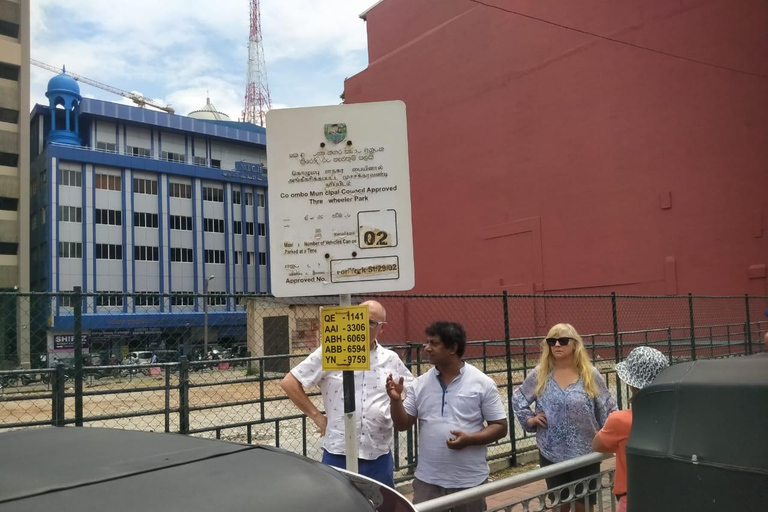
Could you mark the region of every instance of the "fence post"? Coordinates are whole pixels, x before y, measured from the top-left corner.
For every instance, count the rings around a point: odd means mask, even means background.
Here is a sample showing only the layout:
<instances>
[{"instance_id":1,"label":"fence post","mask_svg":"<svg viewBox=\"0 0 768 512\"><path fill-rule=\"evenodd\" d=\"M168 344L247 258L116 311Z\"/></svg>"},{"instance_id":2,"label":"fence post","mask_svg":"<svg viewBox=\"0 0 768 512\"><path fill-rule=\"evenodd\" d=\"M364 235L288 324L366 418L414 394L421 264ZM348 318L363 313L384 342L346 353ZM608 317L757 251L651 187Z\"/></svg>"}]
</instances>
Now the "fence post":
<instances>
[{"instance_id":1,"label":"fence post","mask_svg":"<svg viewBox=\"0 0 768 512\"><path fill-rule=\"evenodd\" d=\"M165 391L164 389L165 397L165 414L164 423L165 432L168 433L170 432L170 401L171 379L171 366L164 366L165 374Z\"/></svg>"},{"instance_id":2,"label":"fence post","mask_svg":"<svg viewBox=\"0 0 768 512\"><path fill-rule=\"evenodd\" d=\"M691 293L688 294L689 316L690 329L691 347L691 357L694 362L697 358L696 353L695 326L694 321L693 298Z\"/></svg>"},{"instance_id":3,"label":"fence post","mask_svg":"<svg viewBox=\"0 0 768 512\"><path fill-rule=\"evenodd\" d=\"M748 354L752 354L753 350L751 334L751 322L750 313L749 298L748 294L745 294L746 321L746 338L747 344L746 349Z\"/></svg>"},{"instance_id":4,"label":"fence post","mask_svg":"<svg viewBox=\"0 0 768 512\"><path fill-rule=\"evenodd\" d=\"M55 372L52 379L52 404L53 408L52 415L52 424L55 426L65 426L65 377L63 364L59 363L55 367Z\"/></svg>"},{"instance_id":5,"label":"fence post","mask_svg":"<svg viewBox=\"0 0 768 512\"><path fill-rule=\"evenodd\" d=\"M611 299L612 317L614 341L615 357L615 363L619 363L621 359L620 352L620 345L618 328L617 305L616 292L611 292ZM618 377L615 378L616 386L616 395L617 403L622 405L622 398L621 385Z\"/></svg>"},{"instance_id":6,"label":"fence post","mask_svg":"<svg viewBox=\"0 0 768 512\"><path fill-rule=\"evenodd\" d=\"M72 299L74 302L74 345L75 370L74 381L75 399L75 426L83 426L83 383L84 385L82 342L82 300L81 287L76 286L73 288Z\"/></svg>"},{"instance_id":7,"label":"fence post","mask_svg":"<svg viewBox=\"0 0 768 512\"><path fill-rule=\"evenodd\" d=\"M189 434L189 362L186 356L182 356L180 359L179 380L179 433L184 434Z\"/></svg>"},{"instance_id":8,"label":"fence post","mask_svg":"<svg viewBox=\"0 0 768 512\"><path fill-rule=\"evenodd\" d=\"M667 328L668 356L670 366L673 362L673 356L672 352L673 350L672 343L672 339L671 328L669 325Z\"/></svg>"},{"instance_id":9,"label":"fence post","mask_svg":"<svg viewBox=\"0 0 768 512\"><path fill-rule=\"evenodd\" d=\"M260 416L260 420L263 421L265 420L265 384L264 365L265 361L262 357L259 361L259 396ZM306 438L306 427L302 435Z\"/></svg>"},{"instance_id":10,"label":"fence post","mask_svg":"<svg viewBox=\"0 0 768 512\"><path fill-rule=\"evenodd\" d=\"M511 355L510 332L509 310L508 303L508 293L505 289L502 295L503 305L504 327L505 350L506 368L507 394L507 404L511 404L512 392L513 394L512 386ZM511 466L516 466L516 438L514 421L510 421L510 426L509 430L511 451L510 456L510 462Z\"/></svg>"},{"instance_id":11,"label":"fence post","mask_svg":"<svg viewBox=\"0 0 768 512\"><path fill-rule=\"evenodd\" d=\"M406 465L413 463L413 428L406 430ZM405 359L405 364L409 371L413 374L413 351L414 345L411 341L406 342ZM399 437L396 432L395 435L396 451L398 458L396 463L399 465L400 458L399 457L400 452L399 441Z\"/></svg>"}]
</instances>

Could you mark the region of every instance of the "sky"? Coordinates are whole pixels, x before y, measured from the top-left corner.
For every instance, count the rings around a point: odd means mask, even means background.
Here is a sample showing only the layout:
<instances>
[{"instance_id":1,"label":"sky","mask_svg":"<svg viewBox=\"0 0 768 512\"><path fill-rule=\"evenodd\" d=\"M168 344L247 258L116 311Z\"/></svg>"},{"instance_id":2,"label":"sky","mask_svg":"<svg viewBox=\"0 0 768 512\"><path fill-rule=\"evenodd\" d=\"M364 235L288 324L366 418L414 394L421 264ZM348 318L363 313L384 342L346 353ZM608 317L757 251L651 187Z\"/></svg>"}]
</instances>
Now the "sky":
<instances>
[{"instance_id":1,"label":"sky","mask_svg":"<svg viewBox=\"0 0 768 512\"><path fill-rule=\"evenodd\" d=\"M207 91L216 108L236 120L241 116L246 82L249 26L249 0L36 0L31 3L31 58L56 67L66 65L67 70L123 90L134 92L176 109L176 113L184 115L205 105ZM345 78L360 72L367 66L366 23L358 17L377 0L261 0L261 22L268 79L273 108L281 108L339 104ZM52 72L31 66L31 103L47 104L45 93L47 82L54 76ZM134 104L128 99L81 83L82 96L120 103Z\"/></svg>"}]
</instances>

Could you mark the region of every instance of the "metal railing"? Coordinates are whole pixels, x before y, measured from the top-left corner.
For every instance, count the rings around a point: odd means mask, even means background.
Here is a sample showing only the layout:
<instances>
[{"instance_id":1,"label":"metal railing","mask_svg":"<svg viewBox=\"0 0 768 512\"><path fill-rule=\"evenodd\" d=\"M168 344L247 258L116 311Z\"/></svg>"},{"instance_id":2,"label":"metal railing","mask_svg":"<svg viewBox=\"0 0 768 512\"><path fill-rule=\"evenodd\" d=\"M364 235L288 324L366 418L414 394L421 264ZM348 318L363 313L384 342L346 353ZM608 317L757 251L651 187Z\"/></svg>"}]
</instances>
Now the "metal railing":
<instances>
[{"instance_id":1,"label":"metal railing","mask_svg":"<svg viewBox=\"0 0 768 512\"><path fill-rule=\"evenodd\" d=\"M606 510L606 504L612 512L616 510L616 503L613 494L614 470L610 469L576 481L535 494L521 500L515 499L487 509L491 512L505 510L540 511L555 510L565 504L583 502L587 511L589 502L593 500L599 504L599 510ZM420 512L440 512L456 506L498 495L517 488L542 481L548 478L612 458L611 455L594 453L529 471L524 473L456 492L442 497L416 504L415 508Z\"/></svg>"}]
</instances>

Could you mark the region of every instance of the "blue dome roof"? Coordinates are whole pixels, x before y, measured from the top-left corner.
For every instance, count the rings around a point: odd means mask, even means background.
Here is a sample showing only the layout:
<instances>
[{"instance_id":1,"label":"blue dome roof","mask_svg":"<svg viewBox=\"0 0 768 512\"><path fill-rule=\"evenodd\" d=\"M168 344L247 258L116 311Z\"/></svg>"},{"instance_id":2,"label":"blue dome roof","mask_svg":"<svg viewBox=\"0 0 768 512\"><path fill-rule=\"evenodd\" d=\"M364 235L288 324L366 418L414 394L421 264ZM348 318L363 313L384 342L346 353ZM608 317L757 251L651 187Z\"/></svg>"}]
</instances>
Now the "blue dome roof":
<instances>
[{"instance_id":1,"label":"blue dome roof","mask_svg":"<svg viewBox=\"0 0 768 512\"><path fill-rule=\"evenodd\" d=\"M79 85L75 79L65 73L55 76L49 81L47 91L48 93L52 92L61 93L69 93L80 96L80 90Z\"/></svg>"}]
</instances>

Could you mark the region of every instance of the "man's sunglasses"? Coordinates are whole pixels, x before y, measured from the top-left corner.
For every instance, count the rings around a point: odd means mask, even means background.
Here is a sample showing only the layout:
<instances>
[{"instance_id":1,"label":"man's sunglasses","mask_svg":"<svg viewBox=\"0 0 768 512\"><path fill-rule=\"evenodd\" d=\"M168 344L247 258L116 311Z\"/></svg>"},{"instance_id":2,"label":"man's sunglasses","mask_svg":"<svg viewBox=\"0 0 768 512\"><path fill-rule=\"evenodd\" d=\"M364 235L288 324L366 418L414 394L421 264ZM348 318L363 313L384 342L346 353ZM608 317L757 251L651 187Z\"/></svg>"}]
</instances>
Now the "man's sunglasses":
<instances>
[{"instance_id":1,"label":"man's sunglasses","mask_svg":"<svg viewBox=\"0 0 768 512\"><path fill-rule=\"evenodd\" d=\"M561 346L567 346L571 340L571 338L565 337L562 337L558 338L545 338L547 343L550 347L554 347L558 342Z\"/></svg>"}]
</instances>

